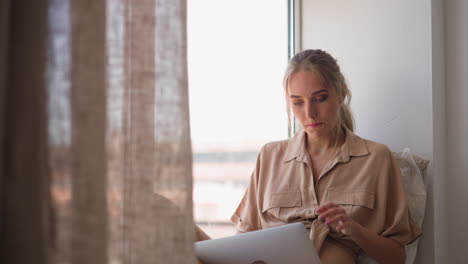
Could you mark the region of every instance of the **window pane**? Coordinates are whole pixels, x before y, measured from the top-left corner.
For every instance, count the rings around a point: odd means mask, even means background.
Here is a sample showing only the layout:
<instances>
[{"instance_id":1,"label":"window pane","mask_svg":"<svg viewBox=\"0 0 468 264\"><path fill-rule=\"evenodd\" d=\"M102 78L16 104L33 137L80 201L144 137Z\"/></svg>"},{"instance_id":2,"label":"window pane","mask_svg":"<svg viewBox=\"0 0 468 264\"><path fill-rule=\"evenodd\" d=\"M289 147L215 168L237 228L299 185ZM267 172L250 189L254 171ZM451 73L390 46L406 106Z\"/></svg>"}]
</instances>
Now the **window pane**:
<instances>
[{"instance_id":1,"label":"window pane","mask_svg":"<svg viewBox=\"0 0 468 264\"><path fill-rule=\"evenodd\" d=\"M255 164L256 157L262 145L268 142L287 138L287 116L282 85L282 78L287 62L287 0L281 0L240 0L234 1L206 0L188 1L188 58L191 130L194 158L194 212L197 223L212 237L232 235L235 231L229 219L243 196Z\"/></svg>"}]
</instances>

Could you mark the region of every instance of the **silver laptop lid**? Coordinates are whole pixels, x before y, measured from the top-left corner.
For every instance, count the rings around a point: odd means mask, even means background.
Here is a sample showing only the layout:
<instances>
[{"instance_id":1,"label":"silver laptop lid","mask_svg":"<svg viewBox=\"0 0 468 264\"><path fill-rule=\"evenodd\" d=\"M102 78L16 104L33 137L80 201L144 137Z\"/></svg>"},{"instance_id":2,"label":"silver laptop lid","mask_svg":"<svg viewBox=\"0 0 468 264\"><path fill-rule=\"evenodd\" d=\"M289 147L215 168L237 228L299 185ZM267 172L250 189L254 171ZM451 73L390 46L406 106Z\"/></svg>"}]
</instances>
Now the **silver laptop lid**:
<instances>
[{"instance_id":1,"label":"silver laptop lid","mask_svg":"<svg viewBox=\"0 0 468 264\"><path fill-rule=\"evenodd\" d=\"M195 244L195 251L198 258L205 264L283 264L287 263L304 264L313 264L320 263L318 255L309 236L309 232L302 223L294 223L285 225L241 234L229 237L197 242Z\"/></svg>"}]
</instances>

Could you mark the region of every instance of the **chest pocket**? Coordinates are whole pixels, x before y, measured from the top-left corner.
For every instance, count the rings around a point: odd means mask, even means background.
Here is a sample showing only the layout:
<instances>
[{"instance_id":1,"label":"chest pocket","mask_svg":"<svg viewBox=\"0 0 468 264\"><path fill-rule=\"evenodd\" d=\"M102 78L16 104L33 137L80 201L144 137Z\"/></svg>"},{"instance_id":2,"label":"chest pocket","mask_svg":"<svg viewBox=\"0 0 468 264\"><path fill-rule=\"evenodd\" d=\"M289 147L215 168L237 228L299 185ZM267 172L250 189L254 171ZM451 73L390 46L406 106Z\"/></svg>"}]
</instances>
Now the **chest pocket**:
<instances>
[{"instance_id":1,"label":"chest pocket","mask_svg":"<svg viewBox=\"0 0 468 264\"><path fill-rule=\"evenodd\" d=\"M329 189L325 198L326 202L332 202L341 205L352 218L357 221L365 219L368 214L371 213L374 208L374 204L375 196L374 192L365 190L350 190L342 191L333 189Z\"/></svg>"},{"instance_id":2,"label":"chest pocket","mask_svg":"<svg viewBox=\"0 0 468 264\"><path fill-rule=\"evenodd\" d=\"M287 222L291 219L297 218L297 215L301 213L297 210L302 206L302 202L300 190L296 192L281 192L273 193L264 200L262 212L270 215L285 222Z\"/></svg>"}]
</instances>

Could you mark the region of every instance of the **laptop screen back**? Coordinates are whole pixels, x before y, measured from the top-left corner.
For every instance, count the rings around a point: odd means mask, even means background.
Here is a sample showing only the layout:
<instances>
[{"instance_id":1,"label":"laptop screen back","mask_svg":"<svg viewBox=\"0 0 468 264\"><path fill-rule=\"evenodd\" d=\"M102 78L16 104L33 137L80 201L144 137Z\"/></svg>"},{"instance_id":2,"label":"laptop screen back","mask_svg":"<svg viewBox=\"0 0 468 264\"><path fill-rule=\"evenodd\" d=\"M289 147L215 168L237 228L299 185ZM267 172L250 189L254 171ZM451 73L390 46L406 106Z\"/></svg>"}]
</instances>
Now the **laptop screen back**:
<instances>
[{"instance_id":1,"label":"laptop screen back","mask_svg":"<svg viewBox=\"0 0 468 264\"><path fill-rule=\"evenodd\" d=\"M263 263L270 264L282 264L286 263L305 264L310 264L321 263L311 240L309 238L309 232L302 223L294 223L281 226L250 232L224 238L195 242L195 251L198 258L205 264L259 264Z\"/></svg>"}]
</instances>

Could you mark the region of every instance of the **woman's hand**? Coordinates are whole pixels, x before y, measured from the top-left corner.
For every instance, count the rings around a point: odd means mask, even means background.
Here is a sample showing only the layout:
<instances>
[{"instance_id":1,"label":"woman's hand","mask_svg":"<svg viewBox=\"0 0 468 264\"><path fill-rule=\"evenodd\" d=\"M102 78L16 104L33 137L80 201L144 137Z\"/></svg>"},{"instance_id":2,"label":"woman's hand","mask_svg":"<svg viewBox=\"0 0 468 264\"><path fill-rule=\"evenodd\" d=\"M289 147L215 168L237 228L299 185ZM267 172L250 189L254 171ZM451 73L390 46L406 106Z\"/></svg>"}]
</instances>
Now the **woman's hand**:
<instances>
[{"instance_id":1,"label":"woman's hand","mask_svg":"<svg viewBox=\"0 0 468 264\"><path fill-rule=\"evenodd\" d=\"M348 215L343 207L334 203L328 203L321 206L315 210L315 214L317 215L319 220L330 226L334 231L340 232L346 235L351 237L361 230L362 226L356 222Z\"/></svg>"},{"instance_id":2,"label":"woman's hand","mask_svg":"<svg viewBox=\"0 0 468 264\"><path fill-rule=\"evenodd\" d=\"M379 263L389 263L393 264L398 263L405 263L406 256L404 247L394 240L375 234L352 219L341 206L333 203L328 203L316 209L315 212L319 219L331 227L331 228L348 236L355 242L371 257Z\"/></svg>"}]
</instances>

